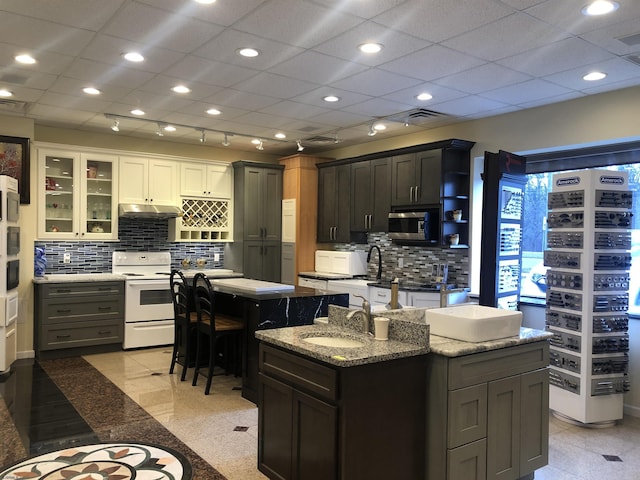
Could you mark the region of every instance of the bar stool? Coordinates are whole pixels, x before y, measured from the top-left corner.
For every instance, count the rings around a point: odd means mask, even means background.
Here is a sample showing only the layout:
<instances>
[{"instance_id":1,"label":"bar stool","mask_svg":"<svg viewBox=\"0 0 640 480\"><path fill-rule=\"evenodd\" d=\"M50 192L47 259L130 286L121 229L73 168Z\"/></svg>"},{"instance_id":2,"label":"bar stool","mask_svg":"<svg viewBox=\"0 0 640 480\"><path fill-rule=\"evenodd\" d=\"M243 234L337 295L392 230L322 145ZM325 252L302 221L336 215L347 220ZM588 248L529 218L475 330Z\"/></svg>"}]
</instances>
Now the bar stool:
<instances>
[{"instance_id":1,"label":"bar stool","mask_svg":"<svg viewBox=\"0 0 640 480\"><path fill-rule=\"evenodd\" d=\"M193 308L191 291L189 283L182 273L177 270L172 270L170 277L170 287L172 294L172 300L174 311L174 341L172 357L169 373L173 374L176 363L182 363L181 381L185 381L187 369L193 362L193 350L195 346L195 337L197 326L197 315Z\"/></svg>"},{"instance_id":2,"label":"bar stool","mask_svg":"<svg viewBox=\"0 0 640 480\"><path fill-rule=\"evenodd\" d=\"M229 364L233 363L236 375L240 372L241 358L242 335L244 330L244 323L240 319L227 315L215 312L215 295L209 279L204 273L197 273L193 280L193 297L196 310L197 324L196 332L197 332L195 368L192 385L197 385L198 376L200 372L201 358L203 350L208 346L207 383L205 389L205 395L209 395L215 365L218 354L217 346L220 341L225 341L223 358L225 366L225 373L229 374ZM208 345L203 345L203 337L208 341Z\"/></svg>"}]
</instances>

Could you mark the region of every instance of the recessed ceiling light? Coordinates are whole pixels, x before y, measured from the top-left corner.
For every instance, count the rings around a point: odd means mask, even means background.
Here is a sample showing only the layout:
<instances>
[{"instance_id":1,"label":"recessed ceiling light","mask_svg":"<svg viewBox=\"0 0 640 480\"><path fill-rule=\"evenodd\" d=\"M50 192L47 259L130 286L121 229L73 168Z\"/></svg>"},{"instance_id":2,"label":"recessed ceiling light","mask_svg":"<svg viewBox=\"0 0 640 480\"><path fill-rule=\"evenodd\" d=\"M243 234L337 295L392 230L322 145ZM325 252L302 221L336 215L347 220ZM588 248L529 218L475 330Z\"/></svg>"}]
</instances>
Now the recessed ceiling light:
<instances>
[{"instance_id":1,"label":"recessed ceiling light","mask_svg":"<svg viewBox=\"0 0 640 480\"><path fill-rule=\"evenodd\" d=\"M583 8L582 11L583 14L589 16L594 16L607 14L613 12L619 8L619 4L615 2L607 0L596 0Z\"/></svg>"},{"instance_id":2,"label":"recessed ceiling light","mask_svg":"<svg viewBox=\"0 0 640 480\"><path fill-rule=\"evenodd\" d=\"M385 125L381 123L377 123L373 125L373 128L377 131L382 131L386 129L387 128L386 125Z\"/></svg>"},{"instance_id":3,"label":"recessed ceiling light","mask_svg":"<svg viewBox=\"0 0 640 480\"><path fill-rule=\"evenodd\" d=\"M603 79L607 76L607 74L603 72L599 72L595 71L597 72L592 72L582 77L586 81L595 81Z\"/></svg>"},{"instance_id":4,"label":"recessed ceiling light","mask_svg":"<svg viewBox=\"0 0 640 480\"><path fill-rule=\"evenodd\" d=\"M330 102L330 103L334 102L338 102L340 99L340 97L333 95L328 95L322 98L326 102Z\"/></svg>"},{"instance_id":5,"label":"recessed ceiling light","mask_svg":"<svg viewBox=\"0 0 640 480\"><path fill-rule=\"evenodd\" d=\"M358 47L361 52L370 54L371 53L377 53L381 51L382 47L382 45L377 43L364 43L366 44L362 44Z\"/></svg>"},{"instance_id":6,"label":"recessed ceiling light","mask_svg":"<svg viewBox=\"0 0 640 480\"><path fill-rule=\"evenodd\" d=\"M261 140L256 138L255 138L251 140L251 143L255 145L257 145L261 143Z\"/></svg>"},{"instance_id":7,"label":"recessed ceiling light","mask_svg":"<svg viewBox=\"0 0 640 480\"><path fill-rule=\"evenodd\" d=\"M430 100L433 98L431 94L424 92L419 94L416 97L417 100L424 101Z\"/></svg>"},{"instance_id":8,"label":"recessed ceiling light","mask_svg":"<svg viewBox=\"0 0 640 480\"><path fill-rule=\"evenodd\" d=\"M123 58L128 61L138 63L136 62L140 62L144 61L144 56L141 54L137 52L128 52L124 54L123 53Z\"/></svg>"},{"instance_id":9,"label":"recessed ceiling light","mask_svg":"<svg viewBox=\"0 0 640 480\"><path fill-rule=\"evenodd\" d=\"M177 93L189 93L191 90L187 87L183 85L178 85L174 87L173 86L172 90Z\"/></svg>"},{"instance_id":10,"label":"recessed ceiling light","mask_svg":"<svg viewBox=\"0 0 640 480\"><path fill-rule=\"evenodd\" d=\"M83 92L90 95L98 95L102 92L101 91L93 87L85 87L84 89L83 87Z\"/></svg>"},{"instance_id":11,"label":"recessed ceiling light","mask_svg":"<svg viewBox=\"0 0 640 480\"><path fill-rule=\"evenodd\" d=\"M286 138L286 134L282 133L283 132L279 132L275 134L274 137L280 139L284 139Z\"/></svg>"},{"instance_id":12,"label":"recessed ceiling light","mask_svg":"<svg viewBox=\"0 0 640 480\"><path fill-rule=\"evenodd\" d=\"M6 89L0 89L0 97L9 97L13 96L13 93L10 91Z\"/></svg>"},{"instance_id":13,"label":"recessed ceiling light","mask_svg":"<svg viewBox=\"0 0 640 480\"><path fill-rule=\"evenodd\" d=\"M198 3L203 4L212 4L216 2L216 0L194 0Z\"/></svg>"},{"instance_id":14,"label":"recessed ceiling light","mask_svg":"<svg viewBox=\"0 0 640 480\"><path fill-rule=\"evenodd\" d=\"M222 113L219 109L215 108L211 108L207 110L206 113L210 115L219 115Z\"/></svg>"},{"instance_id":15,"label":"recessed ceiling light","mask_svg":"<svg viewBox=\"0 0 640 480\"><path fill-rule=\"evenodd\" d=\"M140 116L145 115L145 112L143 110L139 109L134 109L130 111L131 114Z\"/></svg>"},{"instance_id":16,"label":"recessed ceiling light","mask_svg":"<svg viewBox=\"0 0 640 480\"><path fill-rule=\"evenodd\" d=\"M28 54L21 54L14 57L17 62L24 64L35 64L36 62L35 58Z\"/></svg>"},{"instance_id":17,"label":"recessed ceiling light","mask_svg":"<svg viewBox=\"0 0 640 480\"><path fill-rule=\"evenodd\" d=\"M177 128L171 125L166 125L164 128L164 130L170 132L175 132Z\"/></svg>"},{"instance_id":18,"label":"recessed ceiling light","mask_svg":"<svg viewBox=\"0 0 640 480\"><path fill-rule=\"evenodd\" d=\"M243 48L238 50L238 54L242 56L252 58L252 57L256 57L260 54L259 51L253 48Z\"/></svg>"}]
</instances>

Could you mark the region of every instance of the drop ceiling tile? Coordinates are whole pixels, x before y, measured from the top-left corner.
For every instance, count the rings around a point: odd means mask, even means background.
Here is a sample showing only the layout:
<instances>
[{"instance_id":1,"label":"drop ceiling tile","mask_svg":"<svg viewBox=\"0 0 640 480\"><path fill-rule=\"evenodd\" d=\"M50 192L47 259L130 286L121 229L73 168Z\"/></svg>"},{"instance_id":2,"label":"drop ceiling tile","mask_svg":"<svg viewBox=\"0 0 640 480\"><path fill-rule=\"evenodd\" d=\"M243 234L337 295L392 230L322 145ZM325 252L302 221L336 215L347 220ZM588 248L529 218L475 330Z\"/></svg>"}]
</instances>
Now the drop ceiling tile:
<instances>
[{"instance_id":1,"label":"drop ceiling tile","mask_svg":"<svg viewBox=\"0 0 640 480\"><path fill-rule=\"evenodd\" d=\"M485 91L520 83L532 78L530 76L501 66L494 63L487 63L460 73L438 79L435 83L447 86L466 93L475 94Z\"/></svg>"},{"instance_id":2,"label":"drop ceiling tile","mask_svg":"<svg viewBox=\"0 0 640 480\"><path fill-rule=\"evenodd\" d=\"M50 91L73 96L87 96L81 91L84 87L88 86L88 82L78 79L66 77L59 77L51 87ZM131 92L131 88L123 87L112 85L102 85L100 97L109 101L115 101L121 98Z\"/></svg>"},{"instance_id":3,"label":"drop ceiling tile","mask_svg":"<svg viewBox=\"0 0 640 480\"><path fill-rule=\"evenodd\" d=\"M362 72L368 68L365 66L313 51L307 51L270 69L269 72L281 75L318 84L323 84L332 83L346 77Z\"/></svg>"},{"instance_id":4,"label":"drop ceiling tile","mask_svg":"<svg viewBox=\"0 0 640 480\"><path fill-rule=\"evenodd\" d=\"M331 85L337 88L373 96L378 96L385 95L421 83L420 81L414 78L404 77L398 74L383 70L373 68L345 79L335 82Z\"/></svg>"},{"instance_id":5,"label":"drop ceiling tile","mask_svg":"<svg viewBox=\"0 0 640 480\"><path fill-rule=\"evenodd\" d=\"M544 2L547 0L502 0L505 4L509 5L518 10L525 10L525 9L536 5Z\"/></svg>"},{"instance_id":6,"label":"drop ceiling tile","mask_svg":"<svg viewBox=\"0 0 640 480\"><path fill-rule=\"evenodd\" d=\"M209 5L199 4L195 2L179 2L175 0L137 0L142 3L193 18L197 18L209 22L224 26L229 26L264 3L266 0L234 0L231 2L218 2Z\"/></svg>"},{"instance_id":7,"label":"drop ceiling tile","mask_svg":"<svg viewBox=\"0 0 640 480\"><path fill-rule=\"evenodd\" d=\"M194 103L192 99L187 97L183 97L175 94L159 93L153 93L139 90L128 93L118 98L118 102L127 105L128 112L134 108L139 108L146 112L146 118L154 118L157 112L172 111L176 111Z\"/></svg>"},{"instance_id":8,"label":"drop ceiling tile","mask_svg":"<svg viewBox=\"0 0 640 480\"><path fill-rule=\"evenodd\" d=\"M188 56L178 62L163 72L166 75L187 80L190 82L195 81L210 85L215 85L221 87L229 87L243 81L250 79L259 73L259 71L251 69L209 60L192 56Z\"/></svg>"},{"instance_id":9,"label":"drop ceiling tile","mask_svg":"<svg viewBox=\"0 0 640 480\"><path fill-rule=\"evenodd\" d=\"M340 109L352 104L359 103L371 98L371 96L331 87L327 86L323 86L292 98L291 100L301 103L333 109ZM340 98L340 101L332 103L322 100L329 95L334 95Z\"/></svg>"},{"instance_id":10,"label":"drop ceiling tile","mask_svg":"<svg viewBox=\"0 0 640 480\"><path fill-rule=\"evenodd\" d=\"M362 124L370 121L370 115L360 115L341 110L333 110L316 116L315 115L314 120L320 123L333 126L337 129L351 126L355 124Z\"/></svg>"},{"instance_id":11,"label":"drop ceiling tile","mask_svg":"<svg viewBox=\"0 0 640 480\"><path fill-rule=\"evenodd\" d=\"M585 40L608 50L617 55L624 55L638 53L640 52L640 45L628 45L619 39L627 36L640 34L640 18L632 18L614 25L595 30L581 35Z\"/></svg>"},{"instance_id":12,"label":"drop ceiling tile","mask_svg":"<svg viewBox=\"0 0 640 480\"><path fill-rule=\"evenodd\" d=\"M429 46L430 42L414 37L373 22L369 21L361 24L315 47L314 50L346 60L370 66L377 66ZM383 44L383 49L375 54L364 54L357 48L360 44L374 42Z\"/></svg>"},{"instance_id":13,"label":"drop ceiling tile","mask_svg":"<svg viewBox=\"0 0 640 480\"><path fill-rule=\"evenodd\" d=\"M289 99L314 89L317 85L307 82L270 73L263 72L246 81L238 83L234 88L240 90L282 99Z\"/></svg>"},{"instance_id":14,"label":"drop ceiling tile","mask_svg":"<svg viewBox=\"0 0 640 480\"><path fill-rule=\"evenodd\" d=\"M303 52L303 48L293 46L283 43L265 39L248 33L229 28L193 52L194 55L243 67L255 69L268 69ZM237 50L246 47L256 48L261 54L257 57L249 58L238 55Z\"/></svg>"},{"instance_id":15,"label":"drop ceiling tile","mask_svg":"<svg viewBox=\"0 0 640 480\"><path fill-rule=\"evenodd\" d=\"M514 14L482 27L446 41L442 43L443 45L489 61L494 61L520 53L567 38L568 34L560 29L522 13L514 13Z\"/></svg>"},{"instance_id":16,"label":"drop ceiling tile","mask_svg":"<svg viewBox=\"0 0 640 480\"><path fill-rule=\"evenodd\" d=\"M621 81L604 85L595 85L589 88L583 89L583 93L591 95L591 94L595 94L607 92L614 90L624 89L629 87L633 87L638 85L637 78L635 79L621 80Z\"/></svg>"},{"instance_id":17,"label":"drop ceiling tile","mask_svg":"<svg viewBox=\"0 0 640 480\"><path fill-rule=\"evenodd\" d=\"M95 114L95 112L66 108L62 107L37 104L32 107L29 111L29 116L38 119L55 119L54 123L62 125L66 122L77 123L82 123L92 118Z\"/></svg>"},{"instance_id":18,"label":"drop ceiling tile","mask_svg":"<svg viewBox=\"0 0 640 480\"><path fill-rule=\"evenodd\" d=\"M237 123L241 123L270 129L281 129L283 125L286 125L291 123L293 119L288 117L279 116L257 112L253 112L239 117L233 120ZM275 130L267 136L272 137L275 132Z\"/></svg>"},{"instance_id":19,"label":"drop ceiling tile","mask_svg":"<svg viewBox=\"0 0 640 480\"><path fill-rule=\"evenodd\" d=\"M74 109L97 112L104 112L110 103L108 100L92 97L84 97L67 95L53 92L45 92L39 100L39 104L55 107Z\"/></svg>"},{"instance_id":20,"label":"drop ceiling tile","mask_svg":"<svg viewBox=\"0 0 640 480\"><path fill-rule=\"evenodd\" d=\"M28 71L27 69L0 69L0 82L4 86L9 87L10 90L17 86L22 86L41 90L45 90L51 87L56 81L57 75L48 73Z\"/></svg>"},{"instance_id":21,"label":"drop ceiling tile","mask_svg":"<svg viewBox=\"0 0 640 480\"><path fill-rule=\"evenodd\" d=\"M188 100L202 100L215 94L222 91L221 87L193 81L185 81L185 79L162 75L157 75L140 87L141 91L163 95L175 96L177 98L184 98ZM192 90L188 93L184 94L175 93L170 89L179 84L183 84Z\"/></svg>"},{"instance_id":22,"label":"drop ceiling tile","mask_svg":"<svg viewBox=\"0 0 640 480\"><path fill-rule=\"evenodd\" d=\"M0 6L0 11L19 13L25 16L72 27L87 30L97 31L111 18L124 2L124 0L64 0L64 5L50 0L3 0Z\"/></svg>"},{"instance_id":23,"label":"drop ceiling tile","mask_svg":"<svg viewBox=\"0 0 640 480\"><path fill-rule=\"evenodd\" d=\"M202 99L202 101L213 105L228 106L251 111L261 109L278 102L280 99L263 95L259 95L249 92L228 88L208 97Z\"/></svg>"},{"instance_id":24,"label":"drop ceiling tile","mask_svg":"<svg viewBox=\"0 0 640 480\"><path fill-rule=\"evenodd\" d=\"M74 56L79 54L92 38L93 33L89 31L53 23L10 13L1 13L0 18L0 31L4 40L11 39L11 43L40 57L49 51L61 54Z\"/></svg>"},{"instance_id":25,"label":"drop ceiling tile","mask_svg":"<svg viewBox=\"0 0 640 480\"><path fill-rule=\"evenodd\" d=\"M124 66L128 68L151 72L160 73L183 58L184 54L165 48L158 48L133 41L108 35L98 34L83 51L81 56L85 59L108 64ZM125 61L122 56L124 53L134 51L144 54L145 60L139 63Z\"/></svg>"},{"instance_id":26,"label":"drop ceiling tile","mask_svg":"<svg viewBox=\"0 0 640 480\"><path fill-rule=\"evenodd\" d=\"M361 18L327 9L308 2L280 0L271 0L234 24L234 28L268 39L290 44L305 48L310 48L346 31L362 22Z\"/></svg>"},{"instance_id":27,"label":"drop ceiling tile","mask_svg":"<svg viewBox=\"0 0 640 480\"><path fill-rule=\"evenodd\" d=\"M158 47L170 49L175 51L188 53L194 50L222 31L223 27L192 18L174 15L167 11L134 2L128 2L104 28L103 33L122 38L142 43L150 43Z\"/></svg>"},{"instance_id":28,"label":"drop ceiling tile","mask_svg":"<svg viewBox=\"0 0 640 480\"><path fill-rule=\"evenodd\" d=\"M15 95L10 99L15 101L32 103L37 102L41 98L44 93L45 92L41 89L30 88L21 86L13 86L9 89Z\"/></svg>"},{"instance_id":29,"label":"drop ceiling tile","mask_svg":"<svg viewBox=\"0 0 640 480\"><path fill-rule=\"evenodd\" d=\"M37 57L37 64L29 66L17 63L13 58L18 54L22 53L22 49L13 44L5 43L0 43L0 73L3 73L16 70L21 72L26 75L32 72L41 73L46 73L58 75L63 73L66 68L70 65L74 57L53 52L45 52L41 55L34 53Z\"/></svg>"},{"instance_id":30,"label":"drop ceiling tile","mask_svg":"<svg viewBox=\"0 0 640 480\"><path fill-rule=\"evenodd\" d=\"M91 84L97 88L101 89L104 85L111 85L132 88L137 88L149 81L153 79L154 73L127 68L122 66L116 66L83 59L77 59L67 70L65 74L70 77L85 81L87 84Z\"/></svg>"},{"instance_id":31,"label":"drop ceiling tile","mask_svg":"<svg viewBox=\"0 0 640 480\"><path fill-rule=\"evenodd\" d=\"M442 102L466 96L467 94L458 90L434 83L421 83L421 84L386 95L381 98L405 104L410 104L416 107L425 108L429 109L431 104L438 102ZM421 93L428 93L434 97L430 100L424 101L417 100L416 96Z\"/></svg>"},{"instance_id":32,"label":"drop ceiling tile","mask_svg":"<svg viewBox=\"0 0 640 480\"><path fill-rule=\"evenodd\" d=\"M333 0L305 0L333 10L339 11L362 17L368 19L380 14L389 9L401 6L407 2L407 0L369 0L365 2L355 1Z\"/></svg>"},{"instance_id":33,"label":"drop ceiling tile","mask_svg":"<svg viewBox=\"0 0 640 480\"><path fill-rule=\"evenodd\" d=\"M411 104L404 104L380 98L375 98L361 103L343 108L344 111L360 115L367 115L371 117L380 117L392 115L397 113L404 112L413 108Z\"/></svg>"},{"instance_id":34,"label":"drop ceiling tile","mask_svg":"<svg viewBox=\"0 0 640 480\"><path fill-rule=\"evenodd\" d=\"M439 45L434 45L387 63L381 66L381 69L401 74L424 81L432 81L439 78L466 70L485 63L479 59Z\"/></svg>"},{"instance_id":35,"label":"drop ceiling tile","mask_svg":"<svg viewBox=\"0 0 640 480\"><path fill-rule=\"evenodd\" d=\"M296 137L301 138L310 137L316 135L327 135L331 134L335 131L335 127L318 122L312 122L304 120L294 120L286 124L282 125L281 129L286 130L289 134L289 138L294 138Z\"/></svg>"},{"instance_id":36,"label":"drop ceiling tile","mask_svg":"<svg viewBox=\"0 0 640 480\"><path fill-rule=\"evenodd\" d=\"M303 119L314 118L322 114L331 111L327 108L324 108L307 104L304 104L287 100L284 100L260 110L261 113L292 118L298 118Z\"/></svg>"},{"instance_id":37,"label":"drop ceiling tile","mask_svg":"<svg viewBox=\"0 0 640 480\"><path fill-rule=\"evenodd\" d=\"M433 110L452 116L462 116L473 115L482 112L492 112L490 111L506 107L505 103L496 101L490 99L477 96L467 96L461 98L436 104L433 106Z\"/></svg>"},{"instance_id":38,"label":"drop ceiling tile","mask_svg":"<svg viewBox=\"0 0 640 480\"><path fill-rule=\"evenodd\" d=\"M493 0L477 0L461 2L457 1L437 1L411 0L400 7L386 12L376 17L374 21L388 27L425 40L436 43L459 35L495 21L513 13L513 9Z\"/></svg>"},{"instance_id":39,"label":"drop ceiling tile","mask_svg":"<svg viewBox=\"0 0 640 480\"><path fill-rule=\"evenodd\" d=\"M247 110L205 102L199 101L197 102L191 102L185 106L174 110L181 112L186 113L203 118L213 122L222 122L232 120L250 112ZM221 111L221 115L210 115L205 112L210 108L217 108Z\"/></svg>"},{"instance_id":40,"label":"drop ceiling tile","mask_svg":"<svg viewBox=\"0 0 640 480\"><path fill-rule=\"evenodd\" d=\"M525 102L519 105L520 109L525 109L532 108L540 106L548 105L552 103L556 103L571 100L585 95L581 92L576 91L572 91L556 96L551 96L545 97L535 100Z\"/></svg>"},{"instance_id":41,"label":"drop ceiling tile","mask_svg":"<svg viewBox=\"0 0 640 480\"><path fill-rule=\"evenodd\" d=\"M596 62L604 61L613 58L612 54L581 39L573 37L562 40L552 44L543 46L519 55L503 59L497 62L506 67L526 73L532 76L545 76Z\"/></svg>"},{"instance_id":42,"label":"drop ceiling tile","mask_svg":"<svg viewBox=\"0 0 640 480\"><path fill-rule=\"evenodd\" d=\"M517 105L542 99L546 97L555 97L569 93L569 89L550 82L538 79L533 79L516 85L511 85L482 93L482 96L505 104Z\"/></svg>"},{"instance_id":43,"label":"drop ceiling tile","mask_svg":"<svg viewBox=\"0 0 640 480\"><path fill-rule=\"evenodd\" d=\"M567 88L583 91L597 87L598 89L605 88L610 88L611 85L621 81L636 80L640 77L640 66L619 58L587 65L544 77L545 80L561 85ZM585 81L582 77L586 74L593 71L602 71L607 73L607 77L601 80L594 82Z\"/></svg>"}]
</instances>

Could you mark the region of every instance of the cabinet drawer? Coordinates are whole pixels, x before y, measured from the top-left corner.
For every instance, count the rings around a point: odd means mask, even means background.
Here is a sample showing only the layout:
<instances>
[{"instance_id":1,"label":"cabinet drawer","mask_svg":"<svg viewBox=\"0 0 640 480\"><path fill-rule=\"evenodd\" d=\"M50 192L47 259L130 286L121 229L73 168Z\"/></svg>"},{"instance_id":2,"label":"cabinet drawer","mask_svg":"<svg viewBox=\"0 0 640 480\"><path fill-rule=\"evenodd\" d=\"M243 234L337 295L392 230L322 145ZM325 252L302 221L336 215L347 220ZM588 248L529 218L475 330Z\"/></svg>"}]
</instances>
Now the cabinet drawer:
<instances>
[{"instance_id":1,"label":"cabinet drawer","mask_svg":"<svg viewBox=\"0 0 640 480\"><path fill-rule=\"evenodd\" d=\"M448 401L448 439L447 444L448 448L452 448L481 439L487 435L487 384L485 383L449 392Z\"/></svg>"},{"instance_id":2,"label":"cabinet drawer","mask_svg":"<svg viewBox=\"0 0 640 480\"><path fill-rule=\"evenodd\" d=\"M43 325L85 321L100 321L112 319L119 319L123 320L124 316L122 302L118 297L108 298L103 298L90 297L83 299L78 299L74 298L64 303L58 299L55 301L45 301L43 307L41 321Z\"/></svg>"},{"instance_id":3,"label":"cabinet drawer","mask_svg":"<svg viewBox=\"0 0 640 480\"><path fill-rule=\"evenodd\" d=\"M87 346L99 345L122 342L123 321L116 322L106 322L101 325L95 325L91 323L73 324L60 324L43 328L40 340L40 350L49 350Z\"/></svg>"},{"instance_id":4,"label":"cabinet drawer","mask_svg":"<svg viewBox=\"0 0 640 480\"><path fill-rule=\"evenodd\" d=\"M449 361L448 384L450 390L461 388L539 369L549 365L549 343L545 341L538 342L453 358Z\"/></svg>"},{"instance_id":5,"label":"cabinet drawer","mask_svg":"<svg viewBox=\"0 0 640 480\"><path fill-rule=\"evenodd\" d=\"M304 358L261 343L259 351L259 371L279 379L296 388L313 394L329 400L336 400L338 376L336 370Z\"/></svg>"},{"instance_id":6,"label":"cabinet drawer","mask_svg":"<svg viewBox=\"0 0 640 480\"><path fill-rule=\"evenodd\" d=\"M78 282L47 284L43 284L39 286L40 291L43 298L65 298L90 295L105 295L109 294L120 295L124 295L124 282L119 282Z\"/></svg>"},{"instance_id":7,"label":"cabinet drawer","mask_svg":"<svg viewBox=\"0 0 640 480\"><path fill-rule=\"evenodd\" d=\"M486 471L486 438L478 441L447 451L447 480L486 480L487 476Z\"/></svg>"}]
</instances>

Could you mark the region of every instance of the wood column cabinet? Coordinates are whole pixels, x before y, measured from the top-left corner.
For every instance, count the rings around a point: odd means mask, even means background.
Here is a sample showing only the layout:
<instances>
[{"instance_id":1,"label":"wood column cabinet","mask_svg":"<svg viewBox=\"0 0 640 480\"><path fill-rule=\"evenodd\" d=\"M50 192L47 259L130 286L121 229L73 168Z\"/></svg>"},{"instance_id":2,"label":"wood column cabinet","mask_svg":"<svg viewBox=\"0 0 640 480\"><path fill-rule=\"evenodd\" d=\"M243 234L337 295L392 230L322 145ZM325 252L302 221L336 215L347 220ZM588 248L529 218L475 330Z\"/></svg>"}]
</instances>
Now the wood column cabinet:
<instances>
[{"instance_id":1,"label":"wood column cabinet","mask_svg":"<svg viewBox=\"0 0 640 480\"><path fill-rule=\"evenodd\" d=\"M533 479L533 471L548 463L549 347L547 340L452 358L431 353L428 357L427 388L426 478L430 480L504 480Z\"/></svg>"},{"instance_id":2,"label":"wood column cabinet","mask_svg":"<svg viewBox=\"0 0 640 480\"><path fill-rule=\"evenodd\" d=\"M294 479L315 480L385 478L424 479L423 451L424 437L424 372L426 355L345 368L340 368L285 350L261 343L259 354L259 414L258 469L271 479Z\"/></svg>"},{"instance_id":3,"label":"wood column cabinet","mask_svg":"<svg viewBox=\"0 0 640 480\"><path fill-rule=\"evenodd\" d=\"M124 282L120 281L95 282L35 283L35 320L34 349L38 358L44 359L121 350L123 338L124 320Z\"/></svg>"},{"instance_id":4,"label":"wood column cabinet","mask_svg":"<svg viewBox=\"0 0 640 480\"><path fill-rule=\"evenodd\" d=\"M350 243L350 185L351 168L349 164L328 166L318 165L318 222L317 239L318 243Z\"/></svg>"},{"instance_id":5,"label":"wood column cabinet","mask_svg":"<svg viewBox=\"0 0 640 480\"><path fill-rule=\"evenodd\" d=\"M267 281L280 282L281 271L282 172L285 167L278 165L243 161L233 162L234 172L234 242L228 246L228 254L225 254L225 262L230 268L244 273L244 277Z\"/></svg>"},{"instance_id":6,"label":"wood column cabinet","mask_svg":"<svg viewBox=\"0 0 640 480\"><path fill-rule=\"evenodd\" d=\"M380 159L353 163L351 167L350 209L351 207L350 224L351 231L358 232L374 231L381 232L388 231L388 213L390 212L391 198L389 178L391 178L391 160L387 158Z\"/></svg>"}]
</instances>

